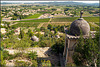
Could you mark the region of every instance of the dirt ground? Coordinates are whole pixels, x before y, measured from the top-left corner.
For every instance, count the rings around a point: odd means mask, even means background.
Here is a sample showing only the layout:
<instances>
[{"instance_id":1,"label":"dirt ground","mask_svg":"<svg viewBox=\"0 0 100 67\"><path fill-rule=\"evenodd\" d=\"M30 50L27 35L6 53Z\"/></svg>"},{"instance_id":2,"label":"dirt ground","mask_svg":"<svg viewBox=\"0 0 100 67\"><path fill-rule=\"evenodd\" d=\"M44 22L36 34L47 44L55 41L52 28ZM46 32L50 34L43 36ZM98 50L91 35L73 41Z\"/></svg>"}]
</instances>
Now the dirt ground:
<instances>
[{"instance_id":1,"label":"dirt ground","mask_svg":"<svg viewBox=\"0 0 100 67\"><path fill-rule=\"evenodd\" d=\"M38 58L39 61L40 59L43 60L50 60L51 64L56 67L59 65L59 55L55 54L55 53L51 51L53 50L49 47L43 47L45 48L40 47L35 47L33 48L28 48L24 50L21 51L13 49L4 49L6 50L10 53L8 54L14 54L19 52L23 52L27 53L31 51L35 52L33 51L37 52ZM9 61L5 62L8 63L5 65L9 66L10 65L14 66L14 62L10 62ZM12 60L10 61L12 61L16 60L14 59ZM22 59L22 61L23 61L23 60ZM28 61L28 60L27 59L27 61Z\"/></svg>"}]
</instances>

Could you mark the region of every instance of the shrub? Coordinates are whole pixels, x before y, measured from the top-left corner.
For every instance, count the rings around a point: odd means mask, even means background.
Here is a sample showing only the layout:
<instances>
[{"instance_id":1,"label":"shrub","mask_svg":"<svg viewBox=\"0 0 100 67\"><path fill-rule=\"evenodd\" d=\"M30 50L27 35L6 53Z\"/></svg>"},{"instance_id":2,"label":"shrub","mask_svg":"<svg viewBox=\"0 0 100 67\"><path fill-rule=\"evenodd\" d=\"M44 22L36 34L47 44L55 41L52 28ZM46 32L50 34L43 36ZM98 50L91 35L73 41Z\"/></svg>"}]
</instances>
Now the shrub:
<instances>
[{"instance_id":1,"label":"shrub","mask_svg":"<svg viewBox=\"0 0 100 67\"><path fill-rule=\"evenodd\" d=\"M15 65L17 67L26 67L30 65L30 63L28 62L20 61L16 60Z\"/></svg>"},{"instance_id":2,"label":"shrub","mask_svg":"<svg viewBox=\"0 0 100 67\"><path fill-rule=\"evenodd\" d=\"M40 29L41 31L45 31L45 27L41 27Z\"/></svg>"},{"instance_id":3,"label":"shrub","mask_svg":"<svg viewBox=\"0 0 100 67\"><path fill-rule=\"evenodd\" d=\"M46 47L48 45L44 42L40 42L40 47Z\"/></svg>"},{"instance_id":4,"label":"shrub","mask_svg":"<svg viewBox=\"0 0 100 67\"><path fill-rule=\"evenodd\" d=\"M12 55L10 55L8 51L4 50L3 53L3 59L6 60L13 59L15 57Z\"/></svg>"},{"instance_id":5,"label":"shrub","mask_svg":"<svg viewBox=\"0 0 100 67\"><path fill-rule=\"evenodd\" d=\"M0 49L0 65L1 67L5 67L6 64L3 58L3 53Z\"/></svg>"},{"instance_id":6,"label":"shrub","mask_svg":"<svg viewBox=\"0 0 100 67\"><path fill-rule=\"evenodd\" d=\"M31 51L28 55L28 59L29 58L32 60L36 60L37 58L37 53L32 51L32 53Z\"/></svg>"},{"instance_id":7,"label":"shrub","mask_svg":"<svg viewBox=\"0 0 100 67\"><path fill-rule=\"evenodd\" d=\"M77 66L73 63L67 63L66 67L67 66L70 67L75 66Z\"/></svg>"},{"instance_id":8,"label":"shrub","mask_svg":"<svg viewBox=\"0 0 100 67\"><path fill-rule=\"evenodd\" d=\"M51 67L51 63L50 60L44 61L46 60L42 60L41 62L41 66L46 67Z\"/></svg>"},{"instance_id":9,"label":"shrub","mask_svg":"<svg viewBox=\"0 0 100 67\"><path fill-rule=\"evenodd\" d=\"M32 42L31 46L33 47L38 46L38 42Z\"/></svg>"},{"instance_id":10,"label":"shrub","mask_svg":"<svg viewBox=\"0 0 100 67\"><path fill-rule=\"evenodd\" d=\"M32 60L32 63L34 63L30 66L34 67L38 67L38 64L36 60Z\"/></svg>"},{"instance_id":11,"label":"shrub","mask_svg":"<svg viewBox=\"0 0 100 67\"><path fill-rule=\"evenodd\" d=\"M18 57L22 57L27 58L29 56L27 54L22 52L19 52L14 54L14 58Z\"/></svg>"}]
</instances>

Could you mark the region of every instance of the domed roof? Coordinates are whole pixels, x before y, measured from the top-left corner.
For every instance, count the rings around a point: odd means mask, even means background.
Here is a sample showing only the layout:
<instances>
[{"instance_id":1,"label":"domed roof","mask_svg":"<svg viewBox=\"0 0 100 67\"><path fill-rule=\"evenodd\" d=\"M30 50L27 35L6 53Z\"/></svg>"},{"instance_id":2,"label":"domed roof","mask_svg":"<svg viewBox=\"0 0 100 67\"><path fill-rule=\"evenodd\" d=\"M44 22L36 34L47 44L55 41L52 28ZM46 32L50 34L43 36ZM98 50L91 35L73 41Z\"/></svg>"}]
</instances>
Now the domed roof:
<instances>
[{"instance_id":1,"label":"domed roof","mask_svg":"<svg viewBox=\"0 0 100 67\"><path fill-rule=\"evenodd\" d=\"M79 36L81 33L81 31L83 35L89 35L90 29L90 27L87 21L86 21L82 18L80 18L72 22L71 26L70 27L70 34L75 36L75 35Z\"/></svg>"},{"instance_id":2,"label":"domed roof","mask_svg":"<svg viewBox=\"0 0 100 67\"><path fill-rule=\"evenodd\" d=\"M36 41L38 42L39 40L40 39L35 36L33 36L32 35L31 40Z\"/></svg>"}]
</instances>

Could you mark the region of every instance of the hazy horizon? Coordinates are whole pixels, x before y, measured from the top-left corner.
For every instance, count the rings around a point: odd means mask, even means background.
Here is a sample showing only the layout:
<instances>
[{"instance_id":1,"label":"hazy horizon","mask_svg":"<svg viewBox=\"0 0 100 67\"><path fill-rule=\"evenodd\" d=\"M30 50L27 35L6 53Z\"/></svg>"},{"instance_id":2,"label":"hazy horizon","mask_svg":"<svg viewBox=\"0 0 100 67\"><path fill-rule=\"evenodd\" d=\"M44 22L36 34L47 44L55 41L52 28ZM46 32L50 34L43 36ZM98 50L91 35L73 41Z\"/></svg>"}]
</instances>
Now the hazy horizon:
<instances>
[{"instance_id":1,"label":"hazy horizon","mask_svg":"<svg viewBox=\"0 0 100 67\"><path fill-rule=\"evenodd\" d=\"M22 3L29 3L42 2L74 2L87 3L99 3L99 1L1 1L1 3L4 2L12 3L10 2L15 3L13 2Z\"/></svg>"}]
</instances>

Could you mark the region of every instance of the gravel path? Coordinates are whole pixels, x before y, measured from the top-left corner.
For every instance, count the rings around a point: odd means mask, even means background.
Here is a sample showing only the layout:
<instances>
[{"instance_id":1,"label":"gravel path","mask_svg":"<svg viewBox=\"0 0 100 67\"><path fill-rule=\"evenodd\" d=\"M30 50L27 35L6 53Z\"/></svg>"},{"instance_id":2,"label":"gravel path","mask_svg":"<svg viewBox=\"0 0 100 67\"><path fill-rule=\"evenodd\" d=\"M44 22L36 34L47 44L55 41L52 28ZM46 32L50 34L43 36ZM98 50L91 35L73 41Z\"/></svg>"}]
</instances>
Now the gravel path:
<instances>
[{"instance_id":1,"label":"gravel path","mask_svg":"<svg viewBox=\"0 0 100 67\"><path fill-rule=\"evenodd\" d=\"M41 28L44 23L40 23L37 28Z\"/></svg>"}]
</instances>

